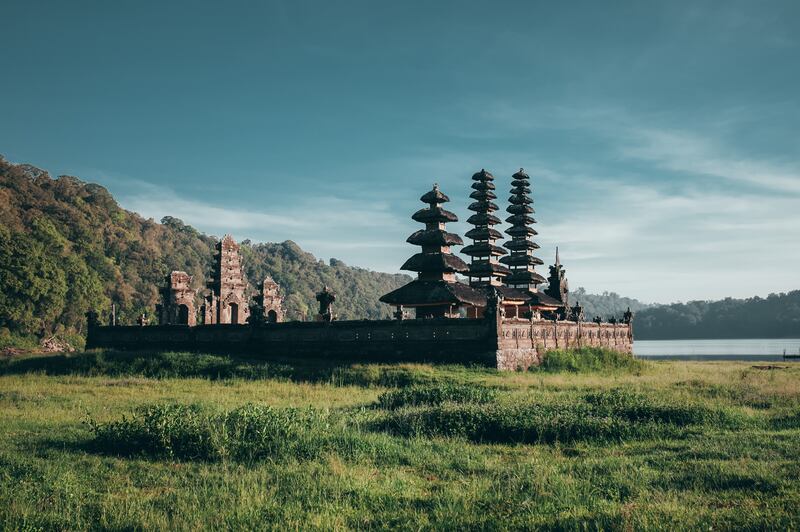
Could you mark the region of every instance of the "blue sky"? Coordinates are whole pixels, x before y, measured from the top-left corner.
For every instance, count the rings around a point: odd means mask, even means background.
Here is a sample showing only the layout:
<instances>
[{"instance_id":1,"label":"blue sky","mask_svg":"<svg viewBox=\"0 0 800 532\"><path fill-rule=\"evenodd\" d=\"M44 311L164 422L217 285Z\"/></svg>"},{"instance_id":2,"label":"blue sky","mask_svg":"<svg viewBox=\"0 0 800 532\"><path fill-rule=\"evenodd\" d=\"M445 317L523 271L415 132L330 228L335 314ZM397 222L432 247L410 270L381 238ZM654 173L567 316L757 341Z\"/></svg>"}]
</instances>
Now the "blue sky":
<instances>
[{"instance_id":1,"label":"blue sky","mask_svg":"<svg viewBox=\"0 0 800 532\"><path fill-rule=\"evenodd\" d=\"M549 263L558 244L572 285L660 302L753 295L800 289L800 1L579 2L42 2L6 0L2 5L3 37L0 46L0 153L13 162L30 162L56 175L69 174L106 185L125 207L148 217L176 216L208 233L262 241L294 240L317 256L384 271L395 271L414 250L404 239L416 228L409 216L435 181L452 198L451 209L466 220L470 175L484 167L495 174L503 208L512 173L522 166L532 176L542 258Z\"/></svg>"}]
</instances>

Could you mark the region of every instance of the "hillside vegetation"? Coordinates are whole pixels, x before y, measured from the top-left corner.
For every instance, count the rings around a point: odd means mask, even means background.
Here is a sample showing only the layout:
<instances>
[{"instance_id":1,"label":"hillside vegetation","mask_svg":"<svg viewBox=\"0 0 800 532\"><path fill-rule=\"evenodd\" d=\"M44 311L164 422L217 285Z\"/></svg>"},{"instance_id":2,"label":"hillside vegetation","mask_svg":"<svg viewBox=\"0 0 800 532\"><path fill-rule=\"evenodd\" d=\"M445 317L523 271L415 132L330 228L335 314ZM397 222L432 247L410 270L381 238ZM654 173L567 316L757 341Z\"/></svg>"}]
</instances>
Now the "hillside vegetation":
<instances>
[{"instance_id":1,"label":"hillside vegetation","mask_svg":"<svg viewBox=\"0 0 800 532\"><path fill-rule=\"evenodd\" d=\"M10 530L285 529L624 530L792 530L800 527L800 463L800 367L767 370L744 363L620 363L604 353L553 353L553 362L531 372L508 372L459 366L347 364L337 366L326 360L245 360L196 353L93 353L0 361L0 528ZM593 364L573 364L572 356L593 358Z\"/></svg>"},{"instance_id":2,"label":"hillside vegetation","mask_svg":"<svg viewBox=\"0 0 800 532\"><path fill-rule=\"evenodd\" d=\"M641 311L636 315L634 328L636 339L689 339L712 338L726 339L741 338L800 338L800 289L786 293L772 294L765 298L757 296L745 299L736 299L728 298L717 301L695 301L650 307Z\"/></svg>"},{"instance_id":3,"label":"hillside vegetation","mask_svg":"<svg viewBox=\"0 0 800 532\"><path fill-rule=\"evenodd\" d=\"M184 270L194 277L194 288L201 289L210 270L216 238L204 234L174 218L166 217L159 223L122 209L105 188L68 176L52 179L46 172L28 165L12 165L0 157L0 345L28 340L33 343L39 337L57 332L80 345L85 321L84 314L90 307L107 314L112 301L117 304L120 321L131 324L141 312L152 314L165 276L170 270ZM378 302L379 296L407 282L408 276L379 273L352 267L333 259L327 265L292 242L255 244L245 241L242 245L243 266L253 289L268 273L278 282L287 296L286 303L289 319L298 319L316 312L314 294L327 284L338 294L336 312L343 319L390 317L390 308Z\"/></svg>"}]
</instances>

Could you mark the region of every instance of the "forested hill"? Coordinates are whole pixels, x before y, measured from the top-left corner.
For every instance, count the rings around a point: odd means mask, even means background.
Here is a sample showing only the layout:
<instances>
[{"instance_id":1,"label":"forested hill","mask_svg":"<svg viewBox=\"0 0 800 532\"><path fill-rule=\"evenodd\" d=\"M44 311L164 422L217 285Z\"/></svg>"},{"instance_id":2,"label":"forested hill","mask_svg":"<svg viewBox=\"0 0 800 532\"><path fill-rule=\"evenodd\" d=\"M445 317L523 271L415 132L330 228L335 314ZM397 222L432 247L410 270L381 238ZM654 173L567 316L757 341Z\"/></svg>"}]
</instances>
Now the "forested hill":
<instances>
[{"instance_id":1,"label":"forested hill","mask_svg":"<svg viewBox=\"0 0 800 532\"><path fill-rule=\"evenodd\" d=\"M46 334L58 333L79 344L87 309L95 308L106 314L112 301L117 303L122 323L132 323L142 311L152 315L164 277L170 270L183 270L194 276L194 287L201 289L210 270L216 238L205 235L176 219L168 217L158 223L121 208L105 188L68 176L53 179L44 171L29 165L12 165L0 156L0 345L14 343L27 336L31 340ZM242 245L243 263L248 280L254 286L269 273L282 286L290 319L315 311L314 294L326 284L337 294L337 312L341 319L389 317L391 309L377 300L381 295L409 281L409 276L382 273L351 267L335 259L325 264L292 242L255 244L245 241Z\"/></svg>"},{"instance_id":2,"label":"forested hill","mask_svg":"<svg viewBox=\"0 0 800 532\"><path fill-rule=\"evenodd\" d=\"M745 338L800 338L800 289L786 293L771 294L765 298L757 297L745 299L736 299L728 298L717 301L696 301L651 307L641 311L635 316L634 329L636 339L688 339L713 338L722 339Z\"/></svg>"}]
</instances>

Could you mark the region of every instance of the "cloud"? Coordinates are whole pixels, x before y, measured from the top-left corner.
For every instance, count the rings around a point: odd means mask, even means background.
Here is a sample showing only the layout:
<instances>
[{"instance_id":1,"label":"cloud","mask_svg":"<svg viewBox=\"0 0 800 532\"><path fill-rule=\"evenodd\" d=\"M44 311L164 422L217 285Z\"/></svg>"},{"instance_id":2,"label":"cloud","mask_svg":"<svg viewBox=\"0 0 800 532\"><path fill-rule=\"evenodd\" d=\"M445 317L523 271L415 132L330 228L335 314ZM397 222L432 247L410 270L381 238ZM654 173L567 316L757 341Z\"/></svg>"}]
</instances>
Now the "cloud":
<instances>
[{"instance_id":1,"label":"cloud","mask_svg":"<svg viewBox=\"0 0 800 532\"><path fill-rule=\"evenodd\" d=\"M722 148L712 139L685 131L632 126L620 132L624 143L617 149L623 157L653 162L661 168L678 172L709 176L743 183L770 190L795 194L800 194L800 169L780 165L769 161L747 158Z\"/></svg>"}]
</instances>

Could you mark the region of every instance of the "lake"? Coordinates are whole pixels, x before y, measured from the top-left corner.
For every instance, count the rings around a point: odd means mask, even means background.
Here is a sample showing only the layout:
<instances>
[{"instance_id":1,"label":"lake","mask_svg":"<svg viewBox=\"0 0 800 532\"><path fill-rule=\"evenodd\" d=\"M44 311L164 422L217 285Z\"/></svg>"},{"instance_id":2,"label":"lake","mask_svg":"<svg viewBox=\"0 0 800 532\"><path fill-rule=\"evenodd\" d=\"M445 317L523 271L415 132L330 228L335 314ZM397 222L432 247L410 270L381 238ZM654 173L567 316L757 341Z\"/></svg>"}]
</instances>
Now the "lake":
<instances>
[{"instance_id":1,"label":"lake","mask_svg":"<svg viewBox=\"0 0 800 532\"><path fill-rule=\"evenodd\" d=\"M797 356L800 352L800 339L733 339L725 340L634 340L634 353L637 358L671 360L744 360L783 361L783 353ZM800 361L800 359L791 359L786 361Z\"/></svg>"}]
</instances>

